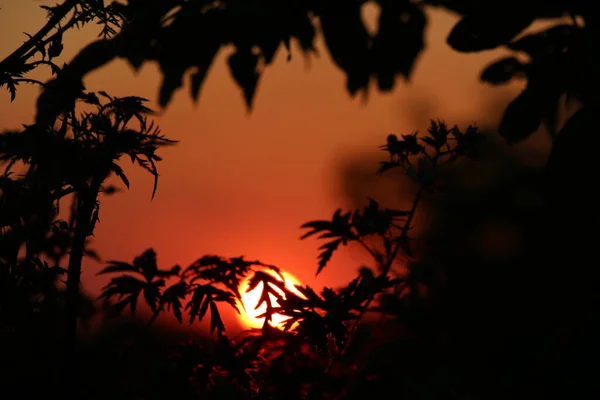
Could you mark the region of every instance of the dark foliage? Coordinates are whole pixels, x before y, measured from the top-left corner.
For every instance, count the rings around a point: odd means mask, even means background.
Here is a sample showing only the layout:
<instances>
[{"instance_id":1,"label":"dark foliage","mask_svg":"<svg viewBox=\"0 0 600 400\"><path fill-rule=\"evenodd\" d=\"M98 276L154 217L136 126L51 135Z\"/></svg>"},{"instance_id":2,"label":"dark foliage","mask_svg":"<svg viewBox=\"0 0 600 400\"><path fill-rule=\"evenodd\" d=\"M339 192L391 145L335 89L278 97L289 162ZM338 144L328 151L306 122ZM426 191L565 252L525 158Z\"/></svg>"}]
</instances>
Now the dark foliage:
<instances>
[{"instance_id":1,"label":"dark foliage","mask_svg":"<svg viewBox=\"0 0 600 400\"><path fill-rule=\"evenodd\" d=\"M136 97L115 98L103 92L82 92L80 104L86 111L77 112L74 104L56 103L58 113L52 124L44 125L36 124L24 126L22 130L4 132L0 137L0 161L5 167L0 194L0 261L2 268L0 322L4 332L21 338L21 330L34 331L48 328L48 324L64 334L56 340L66 348L61 357L74 382L78 381L76 329L79 321L93 310L90 301L80 295L80 277L83 256L98 257L88 245L99 217L100 207L99 194L114 194L115 188L106 184L108 178L115 174L128 188L129 182L118 162L127 155L132 161L152 174L155 179L154 192L158 176L156 163L162 159L156 154L157 148L174 143L163 137L155 126L146 119L151 110L144 106L144 99ZM60 210L70 202L66 212ZM66 282L59 279L66 274Z\"/></svg>"},{"instance_id":2,"label":"dark foliage","mask_svg":"<svg viewBox=\"0 0 600 400\"><path fill-rule=\"evenodd\" d=\"M425 8L432 5L459 13L460 19L447 38L448 44L459 52L478 52L503 46L514 53L485 68L480 79L498 85L520 77L527 80L526 88L507 108L498 130L510 144L524 140L543 123L552 133L558 129L557 104L563 94L583 105L558 136L547 170L545 215L553 217L565 202L577 221L596 216L595 195L588 189L596 168L591 135L597 106L598 19L590 1L547 2L428 0L380 0L379 30L371 36L360 17L364 1L168 0L113 2L107 5L101 0L66 0L48 8L48 23L0 63L0 83L14 100L19 83L40 84L35 123L0 135L0 161L6 169L0 181L0 338L7 351L2 351L3 365L13 365L25 351L36 372L50 370L41 381L72 399L82 398L84 353L76 328L96 311L79 289L83 256L96 256L88 245L99 217L99 196L117 191L105 182L113 174L130 187L119 161L124 156L154 175L156 192L158 148L173 143L146 119L151 110L136 96L121 98L87 90L82 82L89 73L120 57L138 70L145 62L156 61L163 73L158 102L164 108L189 74L192 99L197 100L207 72L222 47L234 47L227 64L250 110L262 74L282 45L290 56L295 42L305 55L313 54L316 32L321 31L332 60L347 75L346 89L351 96L366 91L373 80L383 92L394 88L397 77L409 78L424 44ZM389 135L383 147L390 158L380 164L379 174L395 168L403 171L418 188L408 209L386 208L372 198L364 208L348 212L337 210L331 219L303 224L304 238L315 235L326 241L320 248L317 275L338 249L351 243L359 245L374 259L347 286L316 291L304 285L289 290L278 267L241 258L203 257L188 267L159 268L155 252L149 249L130 263L111 261L101 273L114 275L99 297L106 300L112 313L136 312L141 297L151 310L150 326L162 312L171 312L180 323L186 317L190 325L207 317L216 340L206 343L186 342L178 347L160 377L175 385L181 398L218 397L287 399L360 398L394 392L408 398L505 398L513 395L507 387L490 394L495 378L508 376L486 368L460 368L446 360L464 357L465 363L481 363L476 346L499 352L513 345L538 350L542 341L514 339L517 334L533 337L552 331L543 339L575 363L585 360L579 345L596 355L597 276L584 267L593 256L594 240L585 235L581 242L565 236L590 225L562 220L557 224L536 222L546 230L558 229L559 239L545 233L530 250L538 256L544 245L556 250L553 258L531 256L522 264L559 262L574 267L577 276L538 276L538 269L507 278L477 274L478 261L466 252L448 261L422 251L411 232L417 210L424 198L440 193L440 176L446 167L461 158L477 159L481 135L472 125L464 130L434 121L426 134ZM495 289L489 282L498 279L517 280L512 292L491 291L514 309L526 303L525 311L514 315L521 329L501 330L497 336L481 334L494 325L486 318L476 319L461 308L487 295L472 286ZM240 283L246 279L249 289L262 288L258 305L266 305L263 328L229 338L219 309L224 305L242 313ZM101 25L99 38L82 49L68 64L55 63L62 53L64 35L91 21ZM394 339L375 339L358 329L368 313L392 321ZM562 397L596 392L559 366L547 376L563 377ZM523 33L535 20L562 17L563 21L540 32ZM536 396L541 392L518 381L534 374L527 371L512 376L522 396ZM54 79L44 83L26 77L38 66L50 67ZM463 264L467 273L449 273L439 264ZM149 385L129 396L155 397ZM566 193L585 193L585 202L573 202ZM271 321L274 313L288 317L279 327ZM538 301L520 302L534 287ZM583 156L583 171L573 166L574 156ZM563 285L569 289L559 299L551 292ZM511 368L511 361L505 359L492 369ZM468 386L467 373L482 384ZM502 343L495 347L483 341L494 339ZM72 206L64 213L60 208L70 200ZM21 376L28 365L14 367ZM546 394L556 388L546 380Z\"/></svg>"},{"instance_id":3,"label":"dark foliage","mask_svg":"<svg viewBox=\"0 0 600 400\"><path fill-rule=\"evenodd\" d=\"M338 248L353 242L358 243L373 257L375 268L362 267L357 277L345 287L339 289L327 288L318 293L308 286L296 286L296 292L289 290L279 270L274 266L241 258L224 259L214 256L203 257L185 269L176 266L167 270L157 268L155 252L148 250L134 260L133 264L112 261L101 273L119 274L105 287L101 298L118 297L113 307L118 312L129 306L132 314L136 309L138 299L141 294L155 316L162 311L171 309L179 322L183 321L182 310L188 311L190 324L205 317L210 311L210 332L216 331L218 339L213 349L204 349L191 343L179 349L180 355L189 368L188 372L195 391L205 396L218 396L225 387L243 397L291 398L348 396L348 379L369 379L359 373L347 370L343 363L356 363L346 353L361 321L374 302L378 304L377 312L390 313L399 306L409 310L419 303L423 285L427 284L418 255L411 249L414 238L409 235L420 199L435 188L437 172L463 155L471 155L481 137L476 128L470 126L463 132L457 127L448 128L445 123L433 121L426 135L420 139L416 134L403 135L401 141L394 135L389 135L387 145L382 146L390 158L382 164L381 172L394 168L403 169L419 188L410 210L383 209L373 198L364 208L350 212L336 211L331 220L313 221L302 226L309 230L302 238L316 235L328 241L322 246L317 273L321 271ZM256 307L267 304L262 330L249 332L240 338L229 339L218 306L226 304L239 313L241 302L240 283L248 278L247 292L260 285L262 291ZM287 317L279 327L271 323L273 313ZM404 273L395 270L400 259L408 263L408 271ZM373 246L367 238L377 238L379 245ZM176 278L169 287L164 280L170 277Z\"/></svg>"},{"instance_id":4,"label":"dark foliage","mask_svg":"<svg viewBox=\"0 0 600 400\"><path fill-rule=\"evenodd\" d=\"M528 137L543 122L551 131L556 131L556 114L558 99L565 93L586 103L593 102L598 86L595 76L598 29L594 9L588 1L489 1L485 3L448 0L430 0L419 2L404 0L377 0L381 10L376 35L369 34L361 19L361 7L367 1L232 1L195 1L169 0L114 2L108 5L95 1L68 0L60 5L46 8L49 14L49 23L1 64L2 77L0 83L9 89L13 99L17 83L37 83L25 77L26 73L40 65L49 65L58 78L44 84L45 89L38 102L38 122L51 121L58 111L53 108L59 102L71 103L81 94L83 76L117 58L124 58L136 69L149 60L158 62L163 78L159 93L159 102L163 107L168 104L174 92L182 86L185 74L190 76L191 97L197 100L205 77L217 53L225 46L231 45L236 49L228 61L232 76L242 90L247 106L251 109L257 87L265 66L271 64L278 49L283 46L291 57L292 43L296 42L306 55L315 52L314 42L318 29L322 32L332 60L347 76L346 90L352 95L367 88L373 76L382 91L392 90L398 77L409 78L416 60L424 47L425 6L441 7L459 14L461 18L448 36L448 44L460 52L474 52L503 47L516 53L489 65L482 74L482 80L494 84L502 84L516 78L527 78L527 89L511 103L500 126L500 133L513 143ZM101 39L88 45L63 70L51 61L61 50L63 33L70 28L94 20L102 25ZM560 17L572 19L538 32L521 35L535 20ZM70 17L67 23L49 34L61 18ZM182 44L192 42L199 44L192 50L182 51ZM40 61L31 61L37 53L43 55Z\"/></svg>"}]
</instances>

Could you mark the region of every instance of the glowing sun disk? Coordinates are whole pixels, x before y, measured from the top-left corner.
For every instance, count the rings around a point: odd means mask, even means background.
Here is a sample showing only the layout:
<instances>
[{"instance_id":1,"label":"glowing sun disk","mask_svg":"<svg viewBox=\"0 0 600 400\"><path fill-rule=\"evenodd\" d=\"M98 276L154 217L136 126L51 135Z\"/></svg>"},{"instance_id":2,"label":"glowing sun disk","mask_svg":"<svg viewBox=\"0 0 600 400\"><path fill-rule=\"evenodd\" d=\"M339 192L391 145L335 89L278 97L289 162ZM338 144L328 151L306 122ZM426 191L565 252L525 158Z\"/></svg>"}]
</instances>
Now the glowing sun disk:
<instances>
[{"instance_id":1,"label":"glowing sun disk","mask_svg":"<svg viewBox=\"0 0 600 400\"><path fill-rule=\"evenodd\" d=\"M250 328L259 328L263 326L264 321L264 317L260 318L258 317L266 312L266 305L264 302L260 307L256 308L263 289L263 282L259 283L253 290L246 292L252 274L240 284L240 291L242 298L242 302L244 307L240 307L240 318L243 324ZM303 298L305 297L296 289L294 285L300 285L300 282L292 275L286 272L280 271L284 278L285 288ZM278 314L273 314L271 324L280 328L282 324L288 317ZM268 294L274 307L279 305L275 297L271 294ZM263 271L272 275L281 282L281 277L272 271ZM270 285L276 291L283 295L280 289Z\"/></svg>"}]
</instances>

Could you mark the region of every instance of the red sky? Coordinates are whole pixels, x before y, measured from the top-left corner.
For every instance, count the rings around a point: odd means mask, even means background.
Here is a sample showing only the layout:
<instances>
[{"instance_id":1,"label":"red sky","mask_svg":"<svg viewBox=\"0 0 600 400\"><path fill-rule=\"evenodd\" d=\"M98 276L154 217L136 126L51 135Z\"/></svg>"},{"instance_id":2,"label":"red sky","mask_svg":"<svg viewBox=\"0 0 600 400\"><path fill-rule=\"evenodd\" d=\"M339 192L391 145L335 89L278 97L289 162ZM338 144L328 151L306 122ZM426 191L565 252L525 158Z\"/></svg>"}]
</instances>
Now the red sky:
<instances>
[{"instance_id":1,"label":"red sky","mask_svg":"<svg viewBox=\"0 0 600 400\"><path fill-rule=\"evenodd\" d=\"M473 55L458 55L444 43L455 18L442 12L431 13L427 39L427 50L417 62L414 77L410 83L398 82L397 89L389 94L370 93L368 103L350 99L344 89L344 76L330 61L322 42L318 42L321 58L312 57L308 65L299 53L288 64L283 51L260 82L253 112L246 113L240 91L234 84L225 65L226 50L216 61L202 90L200 102L195 106L189 97L187 83L158 120L164 133L182 143L162 152L164 160L160 166L161 177L156 198L151 202L152 178L137 169L127 168L132 183L130 191L103 200L94 246L105 259L129 260L150 246L158 252L160 264L166 268L178 263L185 266L206 253L228 256L243 255L277 265L292 272L300 281L317 286L343 284L352 278L360 261L355 253L341 252L321 275L315 279L318 242L311 240L299 241L299 226L306 221L328 217L345 202L338 189L337 167L344 156L362 148L370 150L383 142L388 132L405 133L415 130L410 113L417 107L413 102L421 98L431 99L437 107L436 117L475 123L481 99L503 90L481 85L478 81L479 72L486 62L498 56L498 52ZM85 83L89 90L104 90L115 95L139 95L155 101L158 87L158 75L156 65L148 65L136 76L124 62L115 62L90 76ZM0 55L6 55L27 38L22 32L34 33L42 24L46 13L37 6L55 2L24 0L0 0ZM23 87L18 91L16 102L10 103L8 93L0 93L1 128L19 128L19 124L31 122L38 88ZM95 25L78 32L71 32L66 38L63 60L68 61L79 47L94 39ZM88 261L84 273L84 286L96 293L105 281L94 277L99 265Z\"/></svg>"}]
</instances>

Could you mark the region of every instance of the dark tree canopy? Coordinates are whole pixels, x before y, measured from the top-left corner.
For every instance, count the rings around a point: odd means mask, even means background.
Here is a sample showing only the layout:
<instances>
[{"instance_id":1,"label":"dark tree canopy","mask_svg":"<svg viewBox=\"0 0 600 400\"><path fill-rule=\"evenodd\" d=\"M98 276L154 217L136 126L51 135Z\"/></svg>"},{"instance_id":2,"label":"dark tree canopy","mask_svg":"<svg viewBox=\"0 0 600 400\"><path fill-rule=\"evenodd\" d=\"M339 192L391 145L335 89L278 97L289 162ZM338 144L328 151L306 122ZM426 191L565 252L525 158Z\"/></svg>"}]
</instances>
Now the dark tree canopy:
<instances>
[{"instance_id":1,"label":"dark tree canopy","mask_svg":"<svg viewBox=\"0 0 600 400\"><path fill-rule=\"evenodd\" d=\"M380 91L388 91L394 88L398 78L409 79L416 60L424 48L424 31L427 25L426 7L438 7L459 14L461 18L449 34L446 42L458 52L475 52L504 47L515 53L488 66L480 75L483 81L496 85L520 78L527 79L527 87L509 106L500 126L500 133L512 143L524 139L543 122L554 132L556 128L556 110L559 97L566 93L584 102L593 102L598 85L595 76L598 34L597 19L590 1L544 0L521 1L375 0L381 10L376 34L370 35L361 17L362 0L244 0L163 0L114 2L106 6L100 1L66 0L63 4L47 8L52 20L67 15L72 8L87 6L103 17L104 37L86 46L47 87L38 102L38 120L51 120L59 97L64 104L82 91L81 81L86 74L117 58L124 58L137 70L146 62L156 61L163 77L159 92L159 104L164 107L183 84L184 76L189 76L192 99L197 100L208 71L220 49L231 44L236 49L227 61L232 77L242 90L247 106L251 108L260 78L281 46L292 56L292 42L297 43L305 56L315 52L314 44L317 33L321 31L332 60L347 76L346 89L351 96L366 89L375 80ZM35 66L22 55L14 54L2 62L3 84L11 87L12 80ZM536 20L565 17L561 24L523 36L522 32ZM63 35L49 43L48 54L57 53Z\"/></svg>"}]
</instances>

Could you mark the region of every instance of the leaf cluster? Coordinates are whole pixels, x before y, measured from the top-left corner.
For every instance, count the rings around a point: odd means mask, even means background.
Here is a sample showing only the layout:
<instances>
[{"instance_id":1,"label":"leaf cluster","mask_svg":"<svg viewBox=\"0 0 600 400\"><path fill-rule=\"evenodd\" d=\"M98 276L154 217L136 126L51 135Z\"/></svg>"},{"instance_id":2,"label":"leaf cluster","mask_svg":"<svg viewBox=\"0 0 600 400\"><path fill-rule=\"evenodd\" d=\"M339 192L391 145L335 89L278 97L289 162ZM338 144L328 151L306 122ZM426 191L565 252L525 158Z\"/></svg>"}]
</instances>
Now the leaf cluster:
<instances>
[{"instance_id":1,"label":"leaf cluster","mask_svg":"<svg viewBox=\"0 0 600 400\"><path fill-rule=\"evenodd\" d=\"M301 227L311 229L302 238L319 234L318 239L331 239L321 247L317 274L324 268L340 245L346 245L350 242L357 242L367 250L380 265L388 265L391 253L395 256L401 247L407 254L411 253L409 246L410 239L408 235L417 205L424 191L434 192L439 185L436 178L438 169L462 156L473 158L477 153L477 149L482 137L477 128L470 125L464 132L455 126L449 129L443 121L432 121L426 135L420 138L417 133L401 135L402 139L393 134L388 135L386 144L380 148L388 153L390 161L382 161L378 173L382 173L400 167L410 179L418 185L419 189L411 209L401 210L381 207L375 200L370 199L369 204L362 209L344 213L340 210L336 211L330 221L322 220L306 223ZM366 237L377 235L382 240L385 251L382 253L368 247L365 242Z\"/></svg>"},{"instance_id":2,"label":"leaf cluster","mask_svg":"<svg viewBox=\"0 0 600 400\"><path fill-rule=\"evenodd\" d=\"M116 2L106 5L103 0L82 1L78 0L69 0L54 6L40 5L42 9L46 10L48 15L48 22L36 35L24 34L30 39L16 51L0 63L0 87L4 86L10 91L11 101L15 99L17 86L21 83L35 84L45 87L45 83L24 76L40 66L46 66L50 68L53 76L57 76L63 69L53 61L60 56L64 48L63 39L65 33L73 28L80 28L93 21L102 26L99 38L108 39L117 33L120 28L123 17L119 10L123 6ZM41 59L35 59L37 54L41 55Z\"/></svg>"},{"instance_id":3,"label":"leaf cluster","mask_svg":"<svg viewBox=\"0 0 600 400\"><path fill-rule=\"evenodd\" d=\"M68 23L49 37L34 35L28 43L29 53L1 66L2 84L8 87L13 97L16 84L29 81L22 75L39 64L28 61L35 52L54 56L60 53L62 33L67 29L93 20L104 26L101 40L86 47L73 59L71 75L80 81L84 75L118 57L126 59L137 70L144 62L157 61L163 76L159 97L159 104L166 107L175 91L182 86L184 76L189 75L192 98L196 100L213 61L222 48L232 45L235 49L228 59L231 75L242 90L247 106L251 108L259 80L265 67L271 64L278 49L284 46L291 58L292 41L297 42L305 55L316 53L314 43L318 30L322 33L332 60L347 76L347 90L351 95L367 90L373 77L382 91L392 90L398 76L409 78L415 62L424 47L425 7L443 7L462 16L446 40L451 47L460 52L479 52L502 46L515 53L488 66L481 75L482 81L501 85L513 79L527 78L527 88L509 105L499 130L510 142L522 141L543 122L554 133L557 125L556 111L558 99L565 93L585 102L594 101L596 90L595 67L597 36L593 9L584 1L523 2L509 1L490 1L484 6L478 3L453 0L429 0L417 3L407 0L377 0L380 10L377 33L370 34L362 19L361 10L366 1L290 1L283 3L269 0L235 1L194 1L166 0L149 2L130 1L125 4L115 2L66 0L62 4L47 8L50 20L73 13ZM537 32L521 35L535 20L571 17L571 22L563 22ZM181 43L197 43L193 50L185 50ZM87 52L96 46L103 51ZM70 85L64 80L60 86Z\"/></svg>"},{"instance_id":4,"label":"leaf cluster","mask_svg":"<svg viewBox=\"0 0 600 400\"><path fill-rule=\"evenodd\" d=\"M103 92L86 94L82 103L87 109L77 115L74 109L64 111L54 126L25 125L22 130L3 132L0 136L0 161L4 167L4 173L0 178L0 284L7 300L14 297L14 305L5 304L0 312L12 314L15 318L6 319L14 326L31 322L34 314L18 311L25 305L19 305L21 300L32 309L41 309L37 302L50 298L54 317L64 312L66 298L63 283L59 278L65 270L61 265L67 260L71 269L74 253L99 259L98 255L88 246L99 217L100 203L97 198L100 191L110 195L115 191L114 187L105 185L105 180L114 174L129 188L129 181L118 161L125 155L155 177L154 191L158 176L156 163L162 159L155 153L157 149L173 142L163 137L158 129L146 117L152 112L144 104L145 100L138 97L113 97ZM71 199L71 207L66 213L61 211L61 205ZM80 297L75 308L88 307L84 297Z\"/></svg>"},{"instance_id":5,"label":"leaf cluster","mask_svg":"<svg viewBox=\"0 0 600 400\"><path fill-rule=\"evenodd\" d=\"M155 251L149 249L130 263L111 261L101 273L114 275L101 294L101 298L114 299L113 309L120 314L127 306L134 314L141 296L153 313L150 323L163 311L172 311L178 321L182 323L185 313L190 324L210 317L210 331L216 333L217 339L212 348L190 342L176 349L176 363L189 377L194 391L201 396L218 396L219 391L228 388L244 398L300 398L339 395L355 372L346 371L342 362L363 317L369 311L405 318L409 305L418 301L418 286L428 282L425 264L418 262L418 256L411 250L409 232L420 198L437 180L436 169L463 156L473 156L480 136L476 128L470 126L463 132L458 127L448 128L443 121L433 121L426 136L402 135L403 139L390 140L382 147L389 155L394 168L402 168L409 175L415 159L427 159L434 174L425 180L417 169L419 189L411 210L399 210L381 207L373 198L361 209L346 213L338 209L331 220L309 222L302 227L309 230L302 238L315 235L328 241L321 247L317 275L325 266L336 249L351 242L359 243L373 258L375 268L363 267L349 284L337 289L326 287L319 292L306 285L296 285L292 290L286 283L281 270L275 266L256 261L248 261L241 257L227 259L215 256L204 256L186 268L158 269ZM262 329L251 330L236 338L228 338L221 314L221 306L230 307L238 313L245 312L240 287L245 287L246 291L261 290L255 309L266 304ZM395 272L391 268L403 255L408 272L403 274ZM271 318L275 313L286 318L280 325L274 325ZM379 238L379 247L367 241L369 237ZM373 301L377 301L378 307L369 307ZM406 298L407 288L412 295Z\"/></svg>"}]
</instances>

